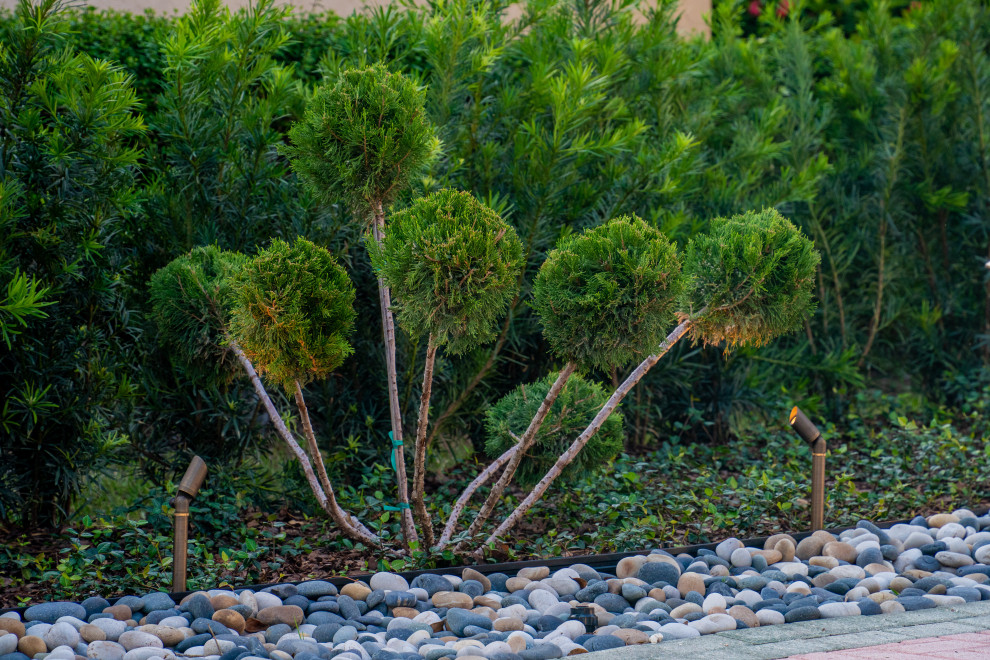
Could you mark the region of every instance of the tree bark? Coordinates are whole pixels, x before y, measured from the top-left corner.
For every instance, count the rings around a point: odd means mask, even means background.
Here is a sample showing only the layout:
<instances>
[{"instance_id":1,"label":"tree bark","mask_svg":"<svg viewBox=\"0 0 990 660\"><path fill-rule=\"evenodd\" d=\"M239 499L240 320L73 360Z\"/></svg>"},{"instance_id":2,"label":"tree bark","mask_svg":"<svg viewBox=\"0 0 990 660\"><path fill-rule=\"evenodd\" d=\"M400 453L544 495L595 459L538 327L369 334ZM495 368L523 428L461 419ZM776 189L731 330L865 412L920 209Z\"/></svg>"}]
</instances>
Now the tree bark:
<instances>
[{"instance_id":1,"label":"tree bark","mask_svg":"<svg viewBox=\"0 0 990 660\"><path fill-rule=\"evenodd\" d=\"M391 309L390 289L383 278L379 277L378 281L383 333L386 351L387 383L392 430L392 436L394 443L395 461L401 525L406 546L418 540L409 504L408 488L402 440L403 439L401 413L398 396L396 361L395 355L396 350L394 319ZM384 237L384 214L380 201L374 210L373 238L380 246Z\"/></svg>"},{"instance_id":2,"label":"tree bark","mask_svg":"<svg viewBox=\"0 0 990 660\"><path fill-rule=\"evenodd\" d=\"M495 530L474 554L479 555L482 549L492 543L500 536L508 532L546 491L553 482L574 459L628 393L659 360L685 335L691 324L691 320L685 319L672 331L661 345L657 353L646 358L637 367L616 390L589 425L564 453L541 480L517 507Z\"/></svg>"},{"instance_id":3,"label":"tree bark","mask_svg":"<svg viewBox=\"0 0 990 660\"><path fill-rule=\"evenodd\" d=\"M426 440L435 358L437 347L434 336L430 334L424 366L423 382L416 439L415 444L414 477L412 496L415 517L424 539L425 547L430 549L434 544L434 537L431 518L425 504L425 482Z\"/></svg>"},{"instance_id":4,"label":"tree bark","mask_svg":"<svg viewBox=\"0 0 990 660\"><path fill-rule=\"evenodd\" d=\"M469 529L469 536L473 536L479 532L483 524L490 516L502 495L513 477L518 466L526 452L530 449L535 442L537 433L555 401L569 378L575 370L577 365L573 362L568 362L559 373L557 378L549 390L525 432L518 442L518 450L510 457L509 462L500 478L493 487L487 499Z\"/></svg>"},{"instance_id":5,"label":"tree bark","mask_svg":"<svg viewBox=\"0 0 990 660\"><path fill-rule=\"evenodd\" d=\"M230 338L230 347L242 365L277 432L291 449L301 464L310 487L320 505L346 534L353 539L374 546L380 546L380 538L366 528L358 519L342 509L337 503L332 489L327 493L321 488L309 458L286 426L265 388L252 364L236 341Z\"/></svg>"},{"instance_id":6,"label":"tree bark","mask_svg":"<svg viewBox=\"0 0 990 660\"><path fill-rule=\"evenodd\" d=\"M518 444L511 447L477 476L464 490L452 509L447 522L436 547L438 551L443 549L449 542L456 528L458 520L466 505L475 492L495 474L514 454L519 448Z\"/></svg>"}]
</instances>

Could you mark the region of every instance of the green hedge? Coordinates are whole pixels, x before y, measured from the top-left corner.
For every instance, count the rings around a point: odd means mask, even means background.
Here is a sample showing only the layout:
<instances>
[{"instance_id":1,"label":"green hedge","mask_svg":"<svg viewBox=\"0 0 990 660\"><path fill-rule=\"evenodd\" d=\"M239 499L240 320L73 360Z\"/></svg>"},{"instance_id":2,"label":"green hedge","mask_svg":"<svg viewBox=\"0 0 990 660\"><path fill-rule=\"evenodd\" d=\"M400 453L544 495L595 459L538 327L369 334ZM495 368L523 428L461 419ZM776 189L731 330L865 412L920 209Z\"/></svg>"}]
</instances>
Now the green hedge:
<instances>
[{"instance_id":1,"label":"green hedge","mask_svg":"<svg viewBox=\"0 0 990 660\"><path fill-rule=\"evenodd\" d=\"M265 438L263 421L243 383L199 391L159 347L147 317L147 283L152 271L194 246L210 242L249 253L300 234L332 250L349 270L357 290L355 352L333 379L306 393L326 451L366 463L386 456L387 409L373 272L345 209L320 206L274 153L316 82L347 67L385 61L390 68L415 76L427 89L427 109L443 140L443 156L394 208L405 208L412 196L446 187L469 190L512 223L524 245L525 283L496 342L462 357L439 356L433 397L440 436L481 438L482 410L507 391L554 369L528 303L533 274L557 238L621 214L637 214L683 246L713 218L773 206L813 238L823 257L816 284L819 309L803 331L767 348L729 353L684 345L654 370L624 410L628 447L651 446L668 435L726 440L744 413L781 417L777 402L787 398L830 417L845 409L852 391L868 381L953 403L954 384L978 377L990 360L990 292L984 263L990 256L990 8L978 0L934 0L910 6L879 0L844 3L839 25L814 8L780 17L770 10L754 25L743 2L717 3L711 40L682 40L672 26L673 1L646 10L644 22L604 1L560 4L531 0L518 22L502 20L503 5L456 0L416 9L383 8L341 19L330 15L284 17L280 12L185 20L89 11L68 14L70 47L117 62L133 75L147 125L133 202L141 221L104 237L124 287L116 301L128 322L141 327L128 334L124 372L135 390L124 390L100 421L127 438L137 457L196 450L220 461ZM17 442L16 461L0 454L0 495L14 519L32 492L13 485L41 439L53 434L44 415ZM426 343L399 337L401 399L411 425L418 396L417 365ZM0 355L0 389L50 385L27 372L26 340ZM16 245L0 254L5 264L44 277ZM11 221L18 232L36 232L53 218L41 213ZM145 458L139 464L161 482L173 476L168 463ZM62 306L48 310L51 319L69 319L80 312ZM0 20L0 40L9 45L13 22ZM10 406L2 412L5 430L18 423ZM28 330L43 342L42 321L30 321ZM223 27L207 36L206 23Z\"/></svg>"}]
</instances>

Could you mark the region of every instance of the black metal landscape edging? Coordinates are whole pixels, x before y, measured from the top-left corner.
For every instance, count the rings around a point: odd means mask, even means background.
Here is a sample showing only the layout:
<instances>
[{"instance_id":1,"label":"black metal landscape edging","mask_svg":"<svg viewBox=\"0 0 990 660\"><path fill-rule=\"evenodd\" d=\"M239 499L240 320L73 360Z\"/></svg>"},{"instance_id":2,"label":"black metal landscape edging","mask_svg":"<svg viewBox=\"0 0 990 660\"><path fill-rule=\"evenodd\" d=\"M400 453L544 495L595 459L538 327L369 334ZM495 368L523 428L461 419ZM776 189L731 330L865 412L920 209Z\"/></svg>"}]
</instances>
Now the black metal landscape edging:
<instances>
[{"instance_id":1,"label":"black metal landscape edging","mask_svg":"<svg viewBox=\"0 0 990 660\"><path fill-rule=\"evenodd\" d=\"M619 561L624 558L651 553L651 548L642 550L598 555L582 555L490 564L453 566L434 569L424 569L394 573L411 582L415 577L425 574L448 575L458 575L466 568L471 568L483 574L504 573L513 576L522 568L544 566L551 569L568 567L574 564L585 564L596 570L614 573ZM700 549L714 550L721 541L711 543L659 548L673 555L684 553L696 555ZM314 578L327 581L339 588L349 583L374 574L370 572L347 577ZM282 584L299 584L305 581L293 581L229 587L232 592L247 589L255 591ZM740 540L745 547L762 547L771 535ZM910 524L910 519L897 520L874 523L878 528L887 529L896 524ZM781 532L789 535L798 542L812 535L814 531L795 532ZM197 591L169 592L176 602ZM824 530L836 536L851 526L829 528ZM978 518L990 512L990 508L973 511ZM27 608L0 609L0 613L15 611L21 613ZM106 598L112 604L122 596Z\"/></svg>"}]
</instances>

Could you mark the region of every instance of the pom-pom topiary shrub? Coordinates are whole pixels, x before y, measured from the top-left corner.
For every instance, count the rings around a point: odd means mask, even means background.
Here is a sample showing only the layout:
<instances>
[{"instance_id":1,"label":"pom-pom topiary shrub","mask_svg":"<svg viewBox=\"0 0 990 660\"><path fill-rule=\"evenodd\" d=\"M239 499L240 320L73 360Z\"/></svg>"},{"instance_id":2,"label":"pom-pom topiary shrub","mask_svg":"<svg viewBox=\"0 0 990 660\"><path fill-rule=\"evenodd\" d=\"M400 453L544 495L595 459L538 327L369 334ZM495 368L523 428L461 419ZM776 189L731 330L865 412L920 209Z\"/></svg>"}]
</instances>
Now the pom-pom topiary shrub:
<instances>
[{"instance_id":1,"label":"pom-pom topiary shrub","mask_svg":"<svg viewBox=\"0 0 990 660\"><path fill-rule=\"evenodd\" d=\"M369 68L343 71L336 80L318 88L307 107L303 119L295 124L289 132L290 143L281 150L291 159L293 169L316 196L328 203L345 202L362 218L371 221L374 242L381 243L386 233L384 208L430 164L439 151L439 139L424 110L425 93L411 80L376 63ZM395 360L395 333L390 290L386 282L379 277L379 292L386 357L387 383L399 500L404 538L407 544L417 539L409 506Z\"/></svg>"},{"instance_id":2,"label":"pom-pom topiary shrub","mask_svg":"<svg viewBox=\"0 0 990 660\"><path fill-rule=\"evenodd\" d=\"M428 341L414 455L413 507L417 522L428 546L434 545L432 523L424 501L426 461L426 436L436 350L442 346L452 354L462 353L494 338L496 325L517 291L522 258L522 247L514 229L494 211L465 192L443 190L417 200L408 208L392 216L388 232L379 243L368 244L372 263L395 295L400 324L415 336L428 336Z\"/></svg>"}]
</instances>

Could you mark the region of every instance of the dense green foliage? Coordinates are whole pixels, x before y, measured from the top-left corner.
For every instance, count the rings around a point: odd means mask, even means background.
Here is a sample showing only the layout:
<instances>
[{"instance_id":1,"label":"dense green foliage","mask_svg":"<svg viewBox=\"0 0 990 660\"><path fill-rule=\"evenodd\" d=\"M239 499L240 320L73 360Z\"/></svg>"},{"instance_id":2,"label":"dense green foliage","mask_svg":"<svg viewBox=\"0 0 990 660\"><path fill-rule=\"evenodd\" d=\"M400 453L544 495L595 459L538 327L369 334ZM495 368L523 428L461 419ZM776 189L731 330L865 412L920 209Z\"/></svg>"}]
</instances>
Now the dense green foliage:
<instances>
[{"instance_id":1,"label":"dense green foliage","mask_svg":"<svg viewBox=\"0 0 990 660\"><path fill-rule=\"evenodd\" d=\"M47 0L36 7L24 1L18 8L18 23L0 31L0 297L0 326L4 340L0 347L0 518L11 516L50 525L66 510L82 479L128 439L122 408L135 395L133 357L140 333L127 301L131 286L129 246L138 232L139 193L136 179L141 153L134 140L145 130L128 74L115 65L61 48L64 27L51 17L56 2Z\"/></svg>"},{"instance_id":2,"label":"dense green foliage","mask_svg":"<svg viewBox=\"0 0 990 660\"><path fill-rule=\"evenodd\" d=\"M212 245L193 249L189 254L174 260L153 275L149 284L152 308L158 331L158 337L174 360L179 361L192 377L226 383L239 367L227 344L230 317L234 302L231 280L242 268L246 258L238 253L224 252Z\"/></svg>"},{"instance_id":3,"label":"dense green foliage","mask_svg":"<svg viewBox=\"0 0 990 660\"><path fill-rule=\"evenodd\" d=\"M276 237L290 242L300 235L340 256L356 286L355 358L306 392L322 448L353 487L387 461L387 413L375 277L361 242L362 226L343 205L320 204L276 150L322 77L331 88L343 72L383 62L418 86L427 119L443 142L442 153L393 204L398 212L414 197L444 187L468 191L504 217L522 240L524 277L495 341L460 356L439 355L433 392L435 447L481 445L483 410L520 383L535 380L555 368L531 302L533 277L557 240L620 214L636 214L683 248L713 219L765 208L777 209L814 241L823 258L813 281L818 308L803 330L762 349L677 346L623 403L627 448L646 451L668 436L726 443L755 419L776 419L795 402L830 419L842 419L864 383L905 390L951 408L965 399L960 383L979 382L990 359L990 165L990 6L977 0L844 1L833 25L816 1L780 17L772 10L751 21L744 2L717 2L711 40L684 41L674 33L671 2L651 3L640 23L631 5L530 1L517 21L502 20L503 4L453 0L405 10L390 6L348 16L288 16L270 8L230 15L210 2L185 18L134 16L85 10L25 31L7 14L0 21L4 76L52 81L45 86L0 85L4 149L0 177L0 391L5 392L0 463L4 521L59 517L77 480L99 465L104 440L128 440L116 453L163 485L192 450L214 463L240 459L245 447L266 441L253 392L243 381L203 388L159 346L146 288L152 272L200 244L255 254ZM116 61L132 74L148 129L111 146L80 125L86 117L121 118L127 85L112 83L112 93L77 94L72 87L121 74L80 54ZM400 333L397 358L407 429L414 418L424 343ZM96 176L93 167L124 142L127 165ZM70 100L42 103L42 93Z\"/></svg>"},{"instance_id":4,"label":"dense green foliage","mask_svg":"<svg viewBox=\"0 0 990 660\"><path fill-rule=\"evenodd\" d=\"M524 486L531 486L541 479L573 441L588 425L606 402L609 395L601 385L575 374L570 377L552 406L546 419L537 433L534 446L526 453L517 471L518 482ZM521 385L490 407L485 416L486 438L486 452L494 459L517 443L519 437L523 434L557 377L555 372L534 383ZM598 432L563 472L561 478L570 481L598 472L619 454L623 447L622 413L614 412L607 418Z\"/></svg>"},{"instance_id":5,"label":"dense green foliage","mask_svg":"<svg viewBox=\"0 0 990 660\"><path fill-rule=\"evenodd\" d=\"M534 282L533 305L543 326L546 339L555 355L585 367L607 370L640 360L655 351L674 324L675 314L684 285L676 247L660 232L638 218L621 216L577 235L567 236L549 253Z\"/></svg>"},{"instance_id":6,"label":"dense green foliage","mask_svg":"<svg viewBox=\"0 0 990 660\"><path fill-rule=\"evenodd\" d=\"M288 135L292 144L281 150L292 159L294 171L307 182L316 195L328 202L346 201L356 210L368 214L390 202L411 183L436 156L439 146L435 131L423 108L425 93L411 80L399 73L392 73L381 63L365 69L343 71L334 83L319 87L308 104L302 121L294 124Z\"/></svg>"},{"instance_id":7,"label":"dense green foliage","mask_svg":"<svg viewBox=\"0 0 990 660\"><path fill-rule=\"evenodd\" d=\"M415 337L432 335L436 344L445 347L450 354L460 354L494 338L498 323L518 289L522 247L514 229L495 212L468 193L442 189L429 196L415 200L409 207L391 216L388 231L380 245L368 241L372 264L389 285L395 298L393 304L401 327Z\"/></svg>"},{"instance_id":8,"label":"dense green foliage","mask_svg":"<svg viewBox=\"0 0 990 660\"><path fill-rule=\"evenodd\" d=\"M687 247L685 272L690 280L685 314L694 317L691 333L706 343L761 346L782 334L794 331L813 308L812 288L820 258L812 243L789 221L772 208L727 218L713 219L710 231L692 238Z\"/></svg>"},{"instance_id":9,"label":"dense green foliage","mask_svg":"<svg viewBox=\"0 0 990 660\"><path fill-rule=\"evenodd\" d=\"M303 385L313 380L323 379L354 351L348 340L354 324L355 314L353 308L355 290L346 272L328 251L303 238L297 238L292 245L278 239L243 266L233 279L235 302L230 330L259 373L267 375L288 390L294 390L297 382Z\"/></svg>"}]
</instances>

